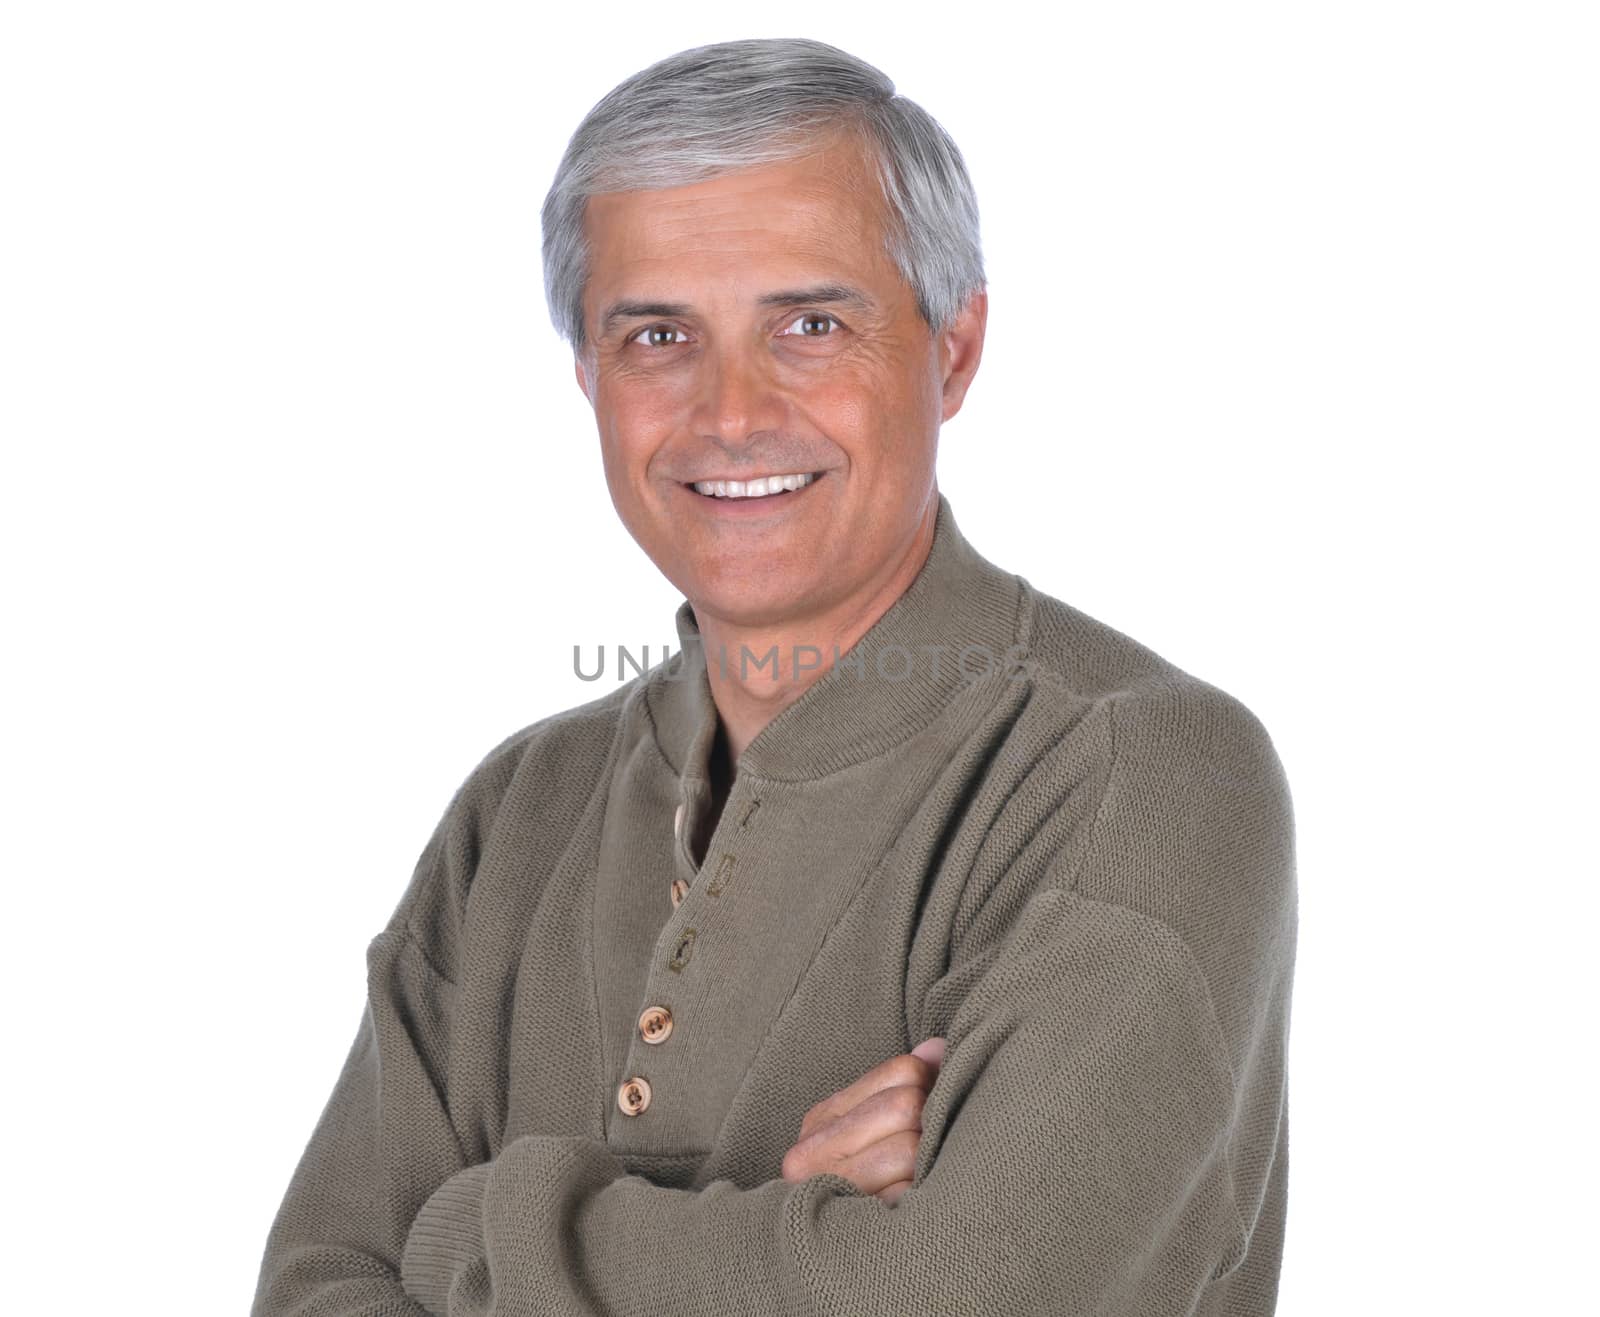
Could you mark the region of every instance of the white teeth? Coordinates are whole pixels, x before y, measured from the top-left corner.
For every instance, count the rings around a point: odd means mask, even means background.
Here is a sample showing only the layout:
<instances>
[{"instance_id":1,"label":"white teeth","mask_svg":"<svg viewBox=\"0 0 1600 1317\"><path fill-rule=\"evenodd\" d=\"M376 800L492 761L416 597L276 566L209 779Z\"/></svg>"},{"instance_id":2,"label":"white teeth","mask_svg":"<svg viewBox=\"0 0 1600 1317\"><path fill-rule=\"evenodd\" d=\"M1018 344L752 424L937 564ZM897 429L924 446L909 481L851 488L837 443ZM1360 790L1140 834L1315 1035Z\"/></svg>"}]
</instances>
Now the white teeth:
<instances>
[{"instance_id":1,"label":"white teeth","mask_svg":"<svg viewBox=\"0 0 1600 1317\"><path fill-rule=\"evenodd\" d=\"M722 498L743 498L763 497L804 487L815 479L814 473L765 476L748 481L729 480L703 481L694 482L693 489L702 494Z\"/></svg>"}]
</instances>

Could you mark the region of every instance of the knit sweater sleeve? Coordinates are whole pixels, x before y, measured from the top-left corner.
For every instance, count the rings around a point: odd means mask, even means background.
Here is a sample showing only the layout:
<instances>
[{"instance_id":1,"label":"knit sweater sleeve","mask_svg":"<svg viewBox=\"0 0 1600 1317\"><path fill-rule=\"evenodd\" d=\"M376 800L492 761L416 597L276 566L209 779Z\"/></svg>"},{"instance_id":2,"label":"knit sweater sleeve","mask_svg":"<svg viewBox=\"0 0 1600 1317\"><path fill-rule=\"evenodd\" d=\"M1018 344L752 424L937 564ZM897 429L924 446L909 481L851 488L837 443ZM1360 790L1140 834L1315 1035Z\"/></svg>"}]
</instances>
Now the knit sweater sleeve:
<instances>
[{"instance_id":1,"label":"knit sweater sleeve","mask_svg":"<svg viewBox=\"0 0 1600 1317\"><path fill-rule=\"evenodd\" d=\"M1242 1202L1234 1171L1247 1103L1230 1058L1272 1051L1227 1033L1201 959L1168 920L1086 890L1115 888L1118 874L1081 870L1151 852L1136 845L1138 828L1188 829L1172 848L1188 867L1186 892L1255 891L1260 873L1230 873L1230 864L1272 865L1261 829L1281 826L1275 763L1228 762L1211 753L1157 791L1166 813L1153 813L1137 776L1118 775L1097 815L1090 846L1023 902L999 942L953 960L945 980L959 977L943 1066L925 1104L914 1181L893 1206L828 1172L794 1184L778 1177L747 1189L722 1179L698 1190L665 1187L632 1173L601 1143L581 1136L527 1135L444 1181L417 1213L401 1260L405 1290L433 1314L694 1314L763 1317L804 1314L1017 1313L1185 1314L1195 1310L1208 1285L1240 1266L1258 1202ZM1276 974L1270 938L1240 970L1269 982ZM1226 923L1234 911L1212 908L1212 921Z\"/></svg>"},{"instance_id":2,"label":"knit sweater sleeve","mask_svg":"<svg viewBox=\"0 0 1600 1317\"><path fill-rule=\"evenodd\" d=\"M314 1313L350 1317L426 1317L426 1309L404 1292L398 1264L416 1209L441 1182L480 1159L460 1136L450 1113L444 1083L456 1010L456 985L438 957L454 954L453 934L495 803L516 763L516 737L492 751L457 790L421 852L409 883L388 922L366 949L367 999L351 1048L282 1198L263 1251L250 1317L308 1317Z\"/></svg>"}]
</instances>

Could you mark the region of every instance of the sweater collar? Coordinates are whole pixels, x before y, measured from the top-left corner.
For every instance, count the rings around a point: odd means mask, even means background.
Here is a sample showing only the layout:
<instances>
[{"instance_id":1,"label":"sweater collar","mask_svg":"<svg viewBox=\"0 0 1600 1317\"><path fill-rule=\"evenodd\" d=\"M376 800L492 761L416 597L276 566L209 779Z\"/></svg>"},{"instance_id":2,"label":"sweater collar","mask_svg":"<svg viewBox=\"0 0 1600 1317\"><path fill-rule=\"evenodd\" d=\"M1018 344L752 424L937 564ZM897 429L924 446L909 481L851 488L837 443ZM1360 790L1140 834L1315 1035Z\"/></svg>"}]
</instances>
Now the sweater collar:
<instances>
[{"instance_id":1,"label":"sweater collar","mask_svg":"<svg viewBox=\"0 0 1600 1317\"><path fill-rule=\"evenodd\" d=\"M741 756L736 771L771 780L801 780L823 776L888 750L927 725L955 694L989 671L1000 673L1024 639L1019 634L1023 580L983 559L959 531L948 498L940 492L933 540L927 559L908 588L849 650L758 733ZM646 675L645 697L662 752L685 783L705 783L718 720L706 666L708 657L690 602L685 598L674 615L681 651Z\"/></svg>"}]
</instances>

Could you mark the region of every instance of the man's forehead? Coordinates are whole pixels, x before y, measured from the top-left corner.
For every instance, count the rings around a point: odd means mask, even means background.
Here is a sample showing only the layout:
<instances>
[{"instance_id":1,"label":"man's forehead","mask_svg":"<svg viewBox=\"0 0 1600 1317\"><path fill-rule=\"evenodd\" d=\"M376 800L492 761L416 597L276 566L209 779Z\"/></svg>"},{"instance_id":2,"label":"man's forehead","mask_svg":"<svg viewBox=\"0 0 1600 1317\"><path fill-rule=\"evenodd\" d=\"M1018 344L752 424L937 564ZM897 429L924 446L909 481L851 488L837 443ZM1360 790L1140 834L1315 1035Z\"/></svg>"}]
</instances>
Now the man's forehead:
<instances>
[{"instance_id":1,"label":"man's forehead","mask_svg":"<svg viewBox=\"0 0 1600 1317\"><path fill-rule=\"evenodd\" d=\"M800 216L768 209L744 218L730 216L727 223L674 224L659 217L652 223L639 216L637 228L627 233L597 225L590 248L589 295L592 303L603 303L600 316L613 319L620 314L689 315L688 305L668 310L667 305L713 294L764 308L826 302L859 311L873 309L883 301L882 281L898 277L885 259L876 218L856 211L832 221L825 211Z\"/></svg>"}]
</instances>

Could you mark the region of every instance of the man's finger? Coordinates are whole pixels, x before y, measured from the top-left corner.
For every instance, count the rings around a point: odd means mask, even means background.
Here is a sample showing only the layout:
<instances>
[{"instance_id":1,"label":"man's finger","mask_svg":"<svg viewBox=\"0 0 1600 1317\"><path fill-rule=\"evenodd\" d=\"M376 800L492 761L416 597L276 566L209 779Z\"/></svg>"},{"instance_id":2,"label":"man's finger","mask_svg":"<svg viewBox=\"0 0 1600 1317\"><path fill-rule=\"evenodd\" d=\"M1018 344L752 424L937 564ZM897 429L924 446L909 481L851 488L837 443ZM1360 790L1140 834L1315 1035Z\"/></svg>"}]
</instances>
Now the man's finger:
<instances>
[{"instance_id":1,"label":"man's finger","mask_svg":"<svg viewBox=\"0 0 1600 1317\"><path fill-rule=\"evenodd\" d=\"M867 1072L852 1084L814 1105L803 1117L800 1133L802 1140L817 1127L847 1112L871 1095L883 1089L903 1085L916 1085L928 1090L936 1080L943 1054L943 1039L937 1041L938 1060L931 1060L917 1050L890 1058ZM919 1049L928 1049L933 1039L919 1045Z\"/></svg>"},{"instance_id":2,"label":"man's finger","mask_svg":"<svg viewBox=\"0 0 1600 1317\"><path fill-rule=\"evenodd\" d=\"M892 1086L873 1093L848 1111L829 1121L819 1123L790 1149L785 1158L787 1168L812 1172L833 1169L846 1160L899 1133L921 1134L921 1114L927 1093L919 1084Z\"/></svg>"},{"instance_id":3,"label":"man's finger","mask_svg":"<svg viewBox=\"0 0 1600 1317\"><path fill-rule=\"evenodd\" d=\"M841 1158L828 1156L819 1164L808 1164L786 1158L782 1174L789 1182L799 1182L823 1172L839 1175L867 1193L875 1194L898 1181L909 1180L914 1176L920 1136L919 1130L900 1129L849 1156Z\"/></svg>"}]
</instances>

